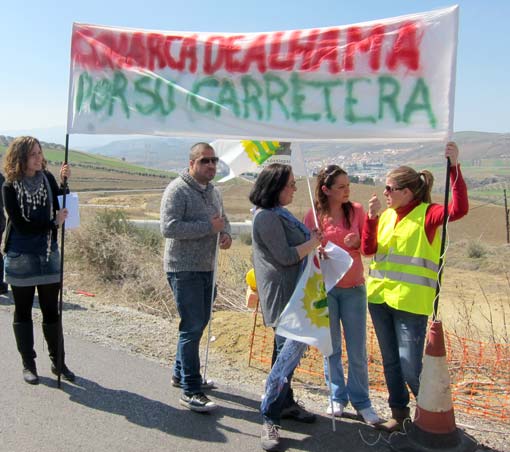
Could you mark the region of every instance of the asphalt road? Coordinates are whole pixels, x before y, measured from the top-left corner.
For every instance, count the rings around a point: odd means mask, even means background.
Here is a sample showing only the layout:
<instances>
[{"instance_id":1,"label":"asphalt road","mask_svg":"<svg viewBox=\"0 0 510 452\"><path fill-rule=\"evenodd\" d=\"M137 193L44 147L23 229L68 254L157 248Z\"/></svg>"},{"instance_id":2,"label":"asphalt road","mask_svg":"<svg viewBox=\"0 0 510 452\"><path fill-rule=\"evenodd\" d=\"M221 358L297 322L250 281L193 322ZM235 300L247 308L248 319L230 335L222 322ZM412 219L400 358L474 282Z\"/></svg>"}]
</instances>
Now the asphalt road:
<instances>
[{"instance_id":1,"label":"asphalt road","mask_svg":"<svg viewBox=\"0 0 510 452\"><path fill-rule=\"evenodd\" d=\"M48 452L71 451L201 451L261 451L259 438L261 425L259 411L260 395L239 392L229 387L227 381L209 394L221 406L212 414L198 414L181 407L178 402L180 391L169 386L170 369L148 359L88 342L78 337L65 335L67 359L70 367L78 375L74 384L62 380L62 387L58 390L42 339L40 323L35 321L37 363L41 382L37 387L23 383L21 361L16 349L12 329L12 303L2 296L0 307L1 378L0 407L0 451L33 451ZM350 421L337 422L333 433L330 418L320 416L315 424L306 425L284 420L282 427L282 444L285 451L368 451L374 452L390 450L381 439L375 447L368 444L376 441L379 435L372 429L358 422Z\"/></svg>"}]
</instances>

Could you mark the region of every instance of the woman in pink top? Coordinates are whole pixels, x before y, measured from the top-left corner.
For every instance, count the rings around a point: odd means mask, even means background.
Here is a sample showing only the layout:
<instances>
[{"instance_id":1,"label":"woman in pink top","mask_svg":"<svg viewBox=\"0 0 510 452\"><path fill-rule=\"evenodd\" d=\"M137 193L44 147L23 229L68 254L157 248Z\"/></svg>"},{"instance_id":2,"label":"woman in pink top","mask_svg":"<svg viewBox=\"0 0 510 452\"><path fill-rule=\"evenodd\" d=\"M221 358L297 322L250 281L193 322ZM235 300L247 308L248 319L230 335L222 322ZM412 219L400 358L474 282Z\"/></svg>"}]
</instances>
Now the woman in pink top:
<instances>
[{"instance_id":1,"label":"woman in pink top","mask_svg":"<svg viewBox=\"0 0 510 452\"><path fill-rule=\"evenodd\" d=\"M327 381L330 377L333 395L333 404L328 404L327 413L340 417L349 401L366 423L376 424L382 421L374 410L369 397L366 340L367 298L360 249L362 232L365 215L362 205L349 201L350 189L349 178L346 172L337 165L330 165L320 171L317 178L315 205L320 229L323 235L323 245L330 241L347 251L353 259L353 265L346 274L328 294L328 303L333 352L330 358L330 370L325 359L325 374ZM347 385L345 380L342 362L342 342L340 321L343 327L349 363ZM305 217L304 223L310 228L316 227L312 208Z\"/></svg>"}]
</instances>

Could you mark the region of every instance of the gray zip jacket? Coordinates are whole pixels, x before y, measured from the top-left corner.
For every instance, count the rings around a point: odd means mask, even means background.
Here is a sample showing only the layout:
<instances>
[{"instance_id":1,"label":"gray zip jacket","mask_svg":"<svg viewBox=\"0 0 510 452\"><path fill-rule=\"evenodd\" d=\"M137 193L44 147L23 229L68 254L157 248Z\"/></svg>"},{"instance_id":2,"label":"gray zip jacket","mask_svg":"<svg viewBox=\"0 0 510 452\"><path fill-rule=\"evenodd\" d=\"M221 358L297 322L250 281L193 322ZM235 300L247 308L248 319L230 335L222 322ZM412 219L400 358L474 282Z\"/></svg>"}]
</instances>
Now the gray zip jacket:
<instances>
[{"instance_id":1,"label":"gray zip jacket","mask_svg":"<svg viewBox=\"0 0 510 452\"><path fill-rule=\"evenodd\" d=\"M224 211L220 193L210 182L204 190L191 175L187 169L168 185L163 195L160 212L160 226L162 235L166 238L164 258L164 272L199 271L214 271L214 264L217 234L213 233L210 218L217 214L221 214L225 221L225 227L222 232L230 234L230 225Z\"/></svg>"}]
</instances>

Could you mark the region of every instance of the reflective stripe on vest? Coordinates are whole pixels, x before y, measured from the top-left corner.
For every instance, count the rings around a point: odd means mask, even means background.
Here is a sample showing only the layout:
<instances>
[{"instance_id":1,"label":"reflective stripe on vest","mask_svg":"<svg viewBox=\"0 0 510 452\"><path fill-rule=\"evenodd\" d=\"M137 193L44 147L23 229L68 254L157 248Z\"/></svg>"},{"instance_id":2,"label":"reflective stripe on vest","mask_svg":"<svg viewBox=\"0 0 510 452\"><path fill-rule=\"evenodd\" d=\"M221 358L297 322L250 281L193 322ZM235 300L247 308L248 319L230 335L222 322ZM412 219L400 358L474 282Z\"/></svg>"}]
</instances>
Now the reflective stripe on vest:
<instances>
[{"instance_id":1,"label":"reflective stripe on vest","mask_svg":"<svg viewBox=\"0 0 510 452\"><path fill-rule=\"evenodd\" d=\"M415 314L430 315L433 310L433 301L435 297L440 249L440 238L436 231L433 243L429 243L425 230L425 221L428 204L422 203L416 207L397 223L397 213L392 209L388 209L382 213L378 223L377 244L377 252L370 265L369 276L367 280L367 297L369 302L377 304L384 303L395 309Z\"/></svg>"},{"instance_id":2,"label":"reflective stripe on vest","mask_svg":"<svg viewBox=\"0 0 510 452\"><path fill-rule=\"evenodd\" d=\"M384 261L399 264L412 265L428 269L438 273L439 268L438 264L428 259L417 257L412 257L400 255L388 254L377 253L373 258L376 262Z\"/></svg>"},{"instance_id":3,"label":"reflective stripe on vest","mask_svg":"<svg viewBox=\"0 0 510 452\"><path fill-rule=\"evenodd\" d=\"M381 279L388 278L395 281L399 281L404 282L426 286L431 288L435 288L437 283L436 279L429 278L422 276L412 275L408 273L399 272L393 271L381 271L377 270L369 269L369 276L375 278Z\"/></svg>"}]
</instances>

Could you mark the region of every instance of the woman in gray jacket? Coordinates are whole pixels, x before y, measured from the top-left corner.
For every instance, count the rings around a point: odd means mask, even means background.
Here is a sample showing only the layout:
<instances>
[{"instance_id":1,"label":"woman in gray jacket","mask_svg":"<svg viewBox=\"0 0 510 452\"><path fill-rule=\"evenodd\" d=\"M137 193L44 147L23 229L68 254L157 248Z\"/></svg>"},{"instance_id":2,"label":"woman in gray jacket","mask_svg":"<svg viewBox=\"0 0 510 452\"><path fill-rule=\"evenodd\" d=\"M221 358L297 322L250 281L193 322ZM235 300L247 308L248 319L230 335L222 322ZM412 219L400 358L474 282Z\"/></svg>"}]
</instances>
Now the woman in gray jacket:
<instances>
[{"instance_id":1,"label":"woman in gray jacket","mask_svg":"<svg viewBox=\"0 0 510 452\"><path fill-rule=\"evenodd\" d=\"M258 291L265 325L276 329L280 315L289 301L302 270L303 260L313 249L320 245L320 234L316 231L310 231L284 207L291 203L296 189L296 182L290 166L281 164L271 164L260 173L250 194L250 200L256 207L253 223L253 259ZM290 385L291 373L287 376L288 381L271 410L271 415L264 414L264 426L262 434L262 447L267 450L275 450L279 443L278 425L281 418L291 418L298 421L309 423L315 421L315 415L308 412L294 400ZM275 335L276 357L283 347L286 338Z\"/></svg>"}]
</instances>

